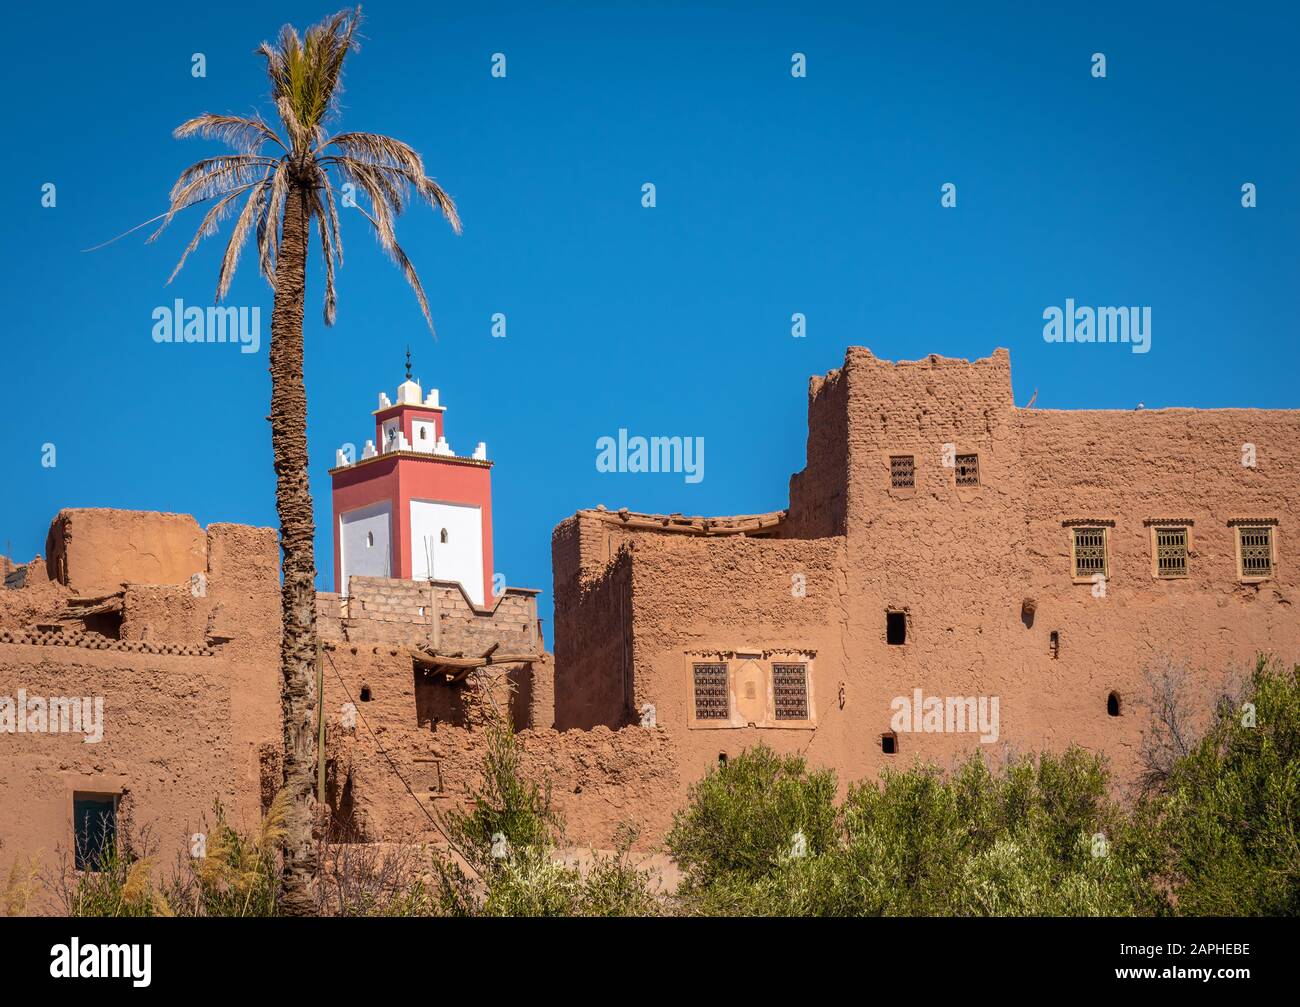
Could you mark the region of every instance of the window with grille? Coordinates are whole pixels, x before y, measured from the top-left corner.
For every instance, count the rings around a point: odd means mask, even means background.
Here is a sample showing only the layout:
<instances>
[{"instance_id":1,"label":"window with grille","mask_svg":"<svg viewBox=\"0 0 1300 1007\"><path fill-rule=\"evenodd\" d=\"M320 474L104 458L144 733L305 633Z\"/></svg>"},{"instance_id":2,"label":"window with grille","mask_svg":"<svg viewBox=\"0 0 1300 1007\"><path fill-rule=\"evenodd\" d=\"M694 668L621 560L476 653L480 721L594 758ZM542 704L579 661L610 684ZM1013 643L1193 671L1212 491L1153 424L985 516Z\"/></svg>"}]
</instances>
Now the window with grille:
<instances>
[{"instance_id":1,"label":"window with grille","mask_svg":"<svg viewBox=\"0 0 1300 1007\"><path fill-rule=\"evenodd\" d=\"M978 454L956 455L955 464L957 486L979 486Z\"/></svg>"},{"instance_id":2,"label":"window with grille","mask_svg":"<svg viewBox=\"0 0 1300 1007\"><path fill-rule=\"evenodd\" d=\"M1107 575L1105 528L1099 527L1074 528L1074 574L1076 578L1090 578L1098 574Z\"/></svg>"},{"instance_id":3,"label":"window with grille","mask_svg":"<svg viewBox=\"0 0 1300 1007\"><path fill-rule=\"evenodd\" d=\"M728 669L726 663L698 663L693 666L694 686L695 718L699 720L727 719L730 715L728 693Z\"/></svg>"},{"instance_id":4,"label":"window with grille","mask_svg":"<svg viewBox=\"0 0 1300 1007\"><path fill-rule=\"evenodd\" d=\"M1162 578L1186 577L1188 569L1187 565L1188 529L1184 527L1156 527L1155 532L1156 562L1157 575Z\"/></svg>"},{"instance_id":5,"label":"window with grille","mask_svg":"<svg viewBox=\"0 0 1300 1007\"><path fill-rule=\"evenodd\" d=\"M809 720L807 685L807 665L801 664L772 664L775 705L775 716L777 720Z\"/></svg>"},{"instance_id":6,"label":"window with grille","mask_svg":"<svg viewBox=\"0 0 1300 1007\"><path fill-rule=\"evenodd\" d=\"M890 456L891 489L903 489L914 488L914 456Z\"/></svg>"},{"instance_id":7,"label":"window with grille","mask_svg":"<svg viewBox=\"0 0 1300 1007\"><path fill-rule=\"evenodd\" d=\"M1272 576L1272 528L1268 526L1239 526L1238 531L1241 562L1241 577L1246 578L1264 578Z\"/></svg>"}]
</instances>

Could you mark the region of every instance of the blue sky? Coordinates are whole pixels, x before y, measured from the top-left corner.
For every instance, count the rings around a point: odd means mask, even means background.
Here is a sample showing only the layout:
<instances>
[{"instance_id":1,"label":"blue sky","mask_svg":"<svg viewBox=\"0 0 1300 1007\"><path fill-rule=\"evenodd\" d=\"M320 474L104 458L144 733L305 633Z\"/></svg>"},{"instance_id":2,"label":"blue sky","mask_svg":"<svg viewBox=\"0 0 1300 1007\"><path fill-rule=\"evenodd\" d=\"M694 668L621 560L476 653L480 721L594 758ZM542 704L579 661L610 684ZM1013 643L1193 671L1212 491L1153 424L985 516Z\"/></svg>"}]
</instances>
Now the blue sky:
<instances>
[{"instance_id":1,"label":"blue sky","mask_svg":"<svg viewBox=\"0 0 1300 1007\"><path fill-rule=\"evenodd\" d=\"M337 446L369 437L377 391L395 389L409 342L418 378L441 389L452 447L465 453L484 439L494 460L496 565L511 584L541 588L550 639L550 529L584 506L715 514L783 508L789 475L804 465L807 377L837 366L852 343L885 357L980 356L1009 347L1017 402L1056 408L1182 405L1296 407L1300 65L1292 54L1300 16L1286 5L1090 3L1062 13L1033 5L685 4L413 4L368 3L363 48L349 60L342 123L407 139L457 201L466 227L459 239L426 209L408 211L397 228L429 291L439 341L426 330L413 297L357 218L345 219L338 323L322 325L319 272L309 275L305 362L321 588L332 588L328 469ZM12 144L1 164L7 237L0 247L5 306L0 543L23 560L42 550L49 520L64 505L188 511L200 520L275 524L268 408L269 289L246 259L228 303L263 306L263 349L249 356L229 346L154 344L151 311L163 304L211 304L222 239L204 244L169 288L163 284L198 221L197 210L152 246L138 233L94 254L80 252L159 212L175 175L217 145L171 139L170 129L198 111L269 112L262 63L251 51L286 20L303 27L335 9L331 3L219 4L50 5L14 11L3 70ZM1045 344L1042 312L1069 297L1081 304L1151 306L1153 350ZM705 437L706 476L597 473L595 441L618 432ZM791 77L791 53L806 53L807 78ZM1241 207L1242 183L1258 186L1258 207ZM1106 53L1107 78L1090 75L1092 53ZM807 338L791 338L792 313L807 316ZM957 185L957 207L939 206L944 182ZM493 313L507 315L507 338L491 338ZM655 183L657 207L641 207L642 183ZM192 53L206 55L207 77L191 77ZM507 77L490 76L494 52L506 54ZM57 185L57 206L41 207L43 183ZM42 468L42 444L56 444L57 466Z\"/></svg>"}]
</instances>

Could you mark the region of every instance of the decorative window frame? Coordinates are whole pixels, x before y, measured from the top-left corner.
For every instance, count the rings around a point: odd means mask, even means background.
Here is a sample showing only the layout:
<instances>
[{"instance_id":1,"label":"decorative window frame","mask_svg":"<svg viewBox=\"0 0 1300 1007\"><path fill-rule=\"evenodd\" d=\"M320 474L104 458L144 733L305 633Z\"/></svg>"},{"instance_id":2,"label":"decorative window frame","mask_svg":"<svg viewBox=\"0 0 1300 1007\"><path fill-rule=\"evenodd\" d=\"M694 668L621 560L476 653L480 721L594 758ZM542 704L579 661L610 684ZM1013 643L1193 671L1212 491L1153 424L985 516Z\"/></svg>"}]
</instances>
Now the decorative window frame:
<instances>
[{"instance_id":1,"label":"decorative window frame","mask_svg":"<svg viewBox=\"0 0 1300 1007\"><path fill-rule=\"evenodd\" d=\"M1069 537L1069 556L1071 583L1078 585L1090 585L1095 583L1096 572L1079 576L1076 552L1076 531L1086 529L1097 529L1103 532L1104 569L1100 572L1104 580L1109 581L1111 577L1110 563L1111 545L1111 532L1116 527L1113 519L1073 518L1062 521L1062 526L1067 529Z\"/></svg>"},{"instance_id":2,"label":"decorative window frame","mask_svg":"<svg viewBox=\"0 0 1300 1007\"><path fill-rule=\"evenodd\" d=\"M1151 561L1150 568L1152 578L1161 581L1185 581L1191 578L1191 562L1195 555L1193 534L1194 518L1149 518L1144 523L1149 529L1149 538ZM1158 530L1182 529L1185 534L1186 570L1180 575L1162 576L1159 569Z\"/></svg>"},{"instance_id":3,"label":"decorative window frame","mask_svg":"<svg viewBox=\"0 0 1300 1007\"><path fill-rule=\"evenodd\" d=\"M1257 584L1276 579L1278 574L1278 551L1279 523L1277 518L1235 518L1228 521L1228 526L1233 529L1234 548L1237 578L1241 584ZM1267 527L1269 531L1270 570L1267 576L1248 575L1243 571L1242 559L1241 534L1243 529Z\"/></svg>"},{"instance_id":4,"label":"decorative window frame","mask_svg":"<svg viewBox=\"0 0 1300 1007\"><path fill-rule=\"evenodd\" d=\"M683 676L686 686L685 723L690 730L711 730L753 727L767 729L812 730L817 726L814 683L816 650L797 648L711 649L690 650L683 654ZM728 670L727 681L729 716L724 719L702 719L696 717L694 666L707 663L725 664ZM807 719L776 719L773 664L804 664L807 695ZM758 666L763 684L762 711L758 719L748 719L740 710L738 673L751 663ZM745 700L752 703L754 697Z\"/></svg>"},{"instance_id":5,"label":"decorative window frame","mask_svg":"<svg viewBox=\"0 0 1300 1007\"><path fill-rule=\"evenodd\" d=\"M914 497L916 493L917 467L917 455L913 453L903 453L891 451L884 454L884 463L889 480L888 487L890 496L899 499L905 499ZM912 458L912 485L905 487L896 487L893 482L893 470L894 460L903 458Z\"/></svg>"},{"instance_id":6,"label":"decorative window frame","mask_svg":"<svg viewBox=\"0 0 1300 1007\"><path fill-rule=\"evenodd\" d=\"M982 467L980 461L980 452L968 449L963 451L955 451L953 460L954 486L965 493L972 493L977 491L983 486ZM975 481L971 483L964 483L960 481L959 471L961 467L960 462L961 458L973 458Z\"/></svg>"}]
</instances>

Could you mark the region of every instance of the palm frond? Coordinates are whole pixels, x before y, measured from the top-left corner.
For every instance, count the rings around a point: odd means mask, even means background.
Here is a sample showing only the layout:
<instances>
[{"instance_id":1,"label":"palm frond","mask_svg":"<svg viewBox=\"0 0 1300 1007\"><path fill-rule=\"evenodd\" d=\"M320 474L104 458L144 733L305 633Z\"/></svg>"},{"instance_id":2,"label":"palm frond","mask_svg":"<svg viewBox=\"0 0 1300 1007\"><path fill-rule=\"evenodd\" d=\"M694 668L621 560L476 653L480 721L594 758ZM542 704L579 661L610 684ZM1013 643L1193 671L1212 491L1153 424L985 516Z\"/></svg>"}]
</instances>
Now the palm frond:
<instances>
[{"instance_id":1,"label":"palm frond","mask_svg":"<svg viewBox=\"0 0 1300 1007\"><path fill-rule=\"evenodd\" d=\"M204 238L209 237L216 233L220 223L230 213L230 204L240 195L252 186L265 183L250 183L230 192L215 204L204 217L194 235L168 279L165 283L170 284L181 270L189 255L194 251Z\"/></svg>"},{"instance_id":2,"label":"palm frond","mask_svg":"<svg viewBox=\"0 0 1300 1007\"><path fill-rule=\"evenodd\" d=\"M361 20L360 6L352 10L342 10L307 31L304 43L310 72L306 97L310 100L309 121L313 128L321 127L328 116L337 109L343 63L347 53L359 47L354 38Z\"/></svg>"},{"instance_id":3,"label":"palm frond","mask_svg":"<svg viewBox=\"0 0 1300 1007\"><path fill-rule=\"evenodd\" d=\"M341 267L343 263L343 247L338 213L332 184L330 183L328 175L322 172L322 183L321 187L324 191L333 241L334 251L337 263Z\"/></svg>"},{"instance_id":4,"label":"palm frond","mask_svg":"<svg viewBox=\"0 0 1300 1007\"><path fill-rule=\"evenodd\" d=\"M357 47L355 36L360 23L360 7L353 10L340 11L309 28L301 38L291 25L283 26L275 43L263 42L256 51L266 59L272 98L289 134L295 154L305 154L313 142L319 144L324 138L323 122L337 109L343 63L347 53Z\"/></svg>"},{"instance_id":5,"label":"palm frond","mask_svg":"<svg viewBox=\"0 0 1300 1007\"><path fill-rule=\"evenodd\" d=\"M391 236L391 226L389 230L389 240L385 241L384 232L377 220L363 208L357 207L375 229L381 245L394 261L403 271L408 283L412 287L430 331L436 335L424 290L416 272L408 257L397 242Z\"/></svg>"},{"instance_id":6,"label":"palm frond","mask_svg":"<svg viewBox=\"0 0 1300 1007\"><path fill-rule=\"evenodd\" d=\"M259 215L271 181L265 179L257 183L245 204L237 220L226 248L219 274L216 296L218 302L224 299L228 291L237 267L240 253L249 233Z\"/></svg>"},{"instance_id":7,"label":"palm frond","mask_svg":"<svg viewBox=\"0 0 1300 1007\"><path fill-rule=\"evenodd\" d=\"M461 233L461 223L454 202L448 193L434 180L426 175L421 156L405 143L383 135L370 133L343 133L326 140L322 147L335 146L340 154L321 159L322 164L334 164L341 170L351 170L355 173L357 164L363 164L401 187L402 192L409 185L436 210L441 211L457 234Z\"/></svg>"},{"instance_id":8,"label":"palm frond","mask_svg":"<svg viewBox=\"0 0 1300 1007\"><path fill-rule=\"evenodd\" d=\"M234 155L221 155L201 160L185 169L177 179L169 194L169 200L174 203L183 191L198 178L219 170L233 168L255 169L260 168L271 169L277 163L276 159L257 155L238 154Z\"/></svg>"},{"instance_id":9,"label":"palm frond","mask_svg":"<svg viewBox=\"0 0 1300 1007\"><path fill-rule=\"evenodd\" d=\"M311 205L317 224L318 231L321 242L325 268L325 285L324 320L326 325L333 325L336 315L335 264L335 251L329 225L328 215L320 196L319 190L312 190L310 194Z\"/></svg>"},{"instance_id":10,"label":"palm frond","mask_svg":"<svg viewBox=\"0 0 1300 1007\"><path fill-rule=\"evenodd\" d=\"M218 138L244 154L254 154L267 142L273 142L288 152L282 140L260 117L250 117L204 113L184 122L173 131L174 138L181 139L197 134L205 138Z\"/></svg>"},{"instance_id":11,"label":"palm frond","mask_svg":"<svg viewBox=\"0 0 1300 1007\"><path fill-rule=\"evenodd\" d=\"M262 217L258 223L257 239L259 248L259 260L261 271L275 289L275 266L278 250L278 243L280 216L288 185L288 162L282 162L273 174L269 197Z\"/></svg>"},{"instance_id":12,"label":"palm frond","mask_svg":"<svg viewBox=\"0 0 1300 1007\"><path fill-rule=\"evenodd\" d=\"M384 212L395 216L401 214L405 207L407 196L407 182L401 177L395 178L373 165L353 160L339 160L336 165L341 175L361 187L379 210L378 203L384 203Z\"/></svg>"},{"instance_id":13,"label":"palm frond","mask_svg":"<svg viewBox=\"0 0 1300 1007\"><path fill-rule=\"evenodd\" d=\"M238 186L256 181L260 169L264 174L267 169L238 157L209 171L192 176L190 181L178 189L174 188L170 206L159 227L148 239L146 244L156 240L168 226L177 213L213 196L225 194L231 185Z\"/></svg>"}]
</instances>

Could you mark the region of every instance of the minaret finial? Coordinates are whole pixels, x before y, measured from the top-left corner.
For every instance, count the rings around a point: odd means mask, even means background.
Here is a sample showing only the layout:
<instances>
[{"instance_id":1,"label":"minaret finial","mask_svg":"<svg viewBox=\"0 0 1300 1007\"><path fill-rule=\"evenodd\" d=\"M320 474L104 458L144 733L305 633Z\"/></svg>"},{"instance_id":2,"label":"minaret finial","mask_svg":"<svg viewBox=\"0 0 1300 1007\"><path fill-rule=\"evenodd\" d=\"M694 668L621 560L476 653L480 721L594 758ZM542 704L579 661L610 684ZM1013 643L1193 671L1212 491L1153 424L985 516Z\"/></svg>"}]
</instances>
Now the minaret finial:
<instances>
[{"instance_id":1,"label":"minaret finial","mask_svg":"<svg viewBox=\"0 0 1300 1007\"><path fill-rule=\"evenodd\" d=\"M410 348L408 343L406 350L406 380L409 381L412 379L412 369Z\"/></svg>"}]
</instances>

